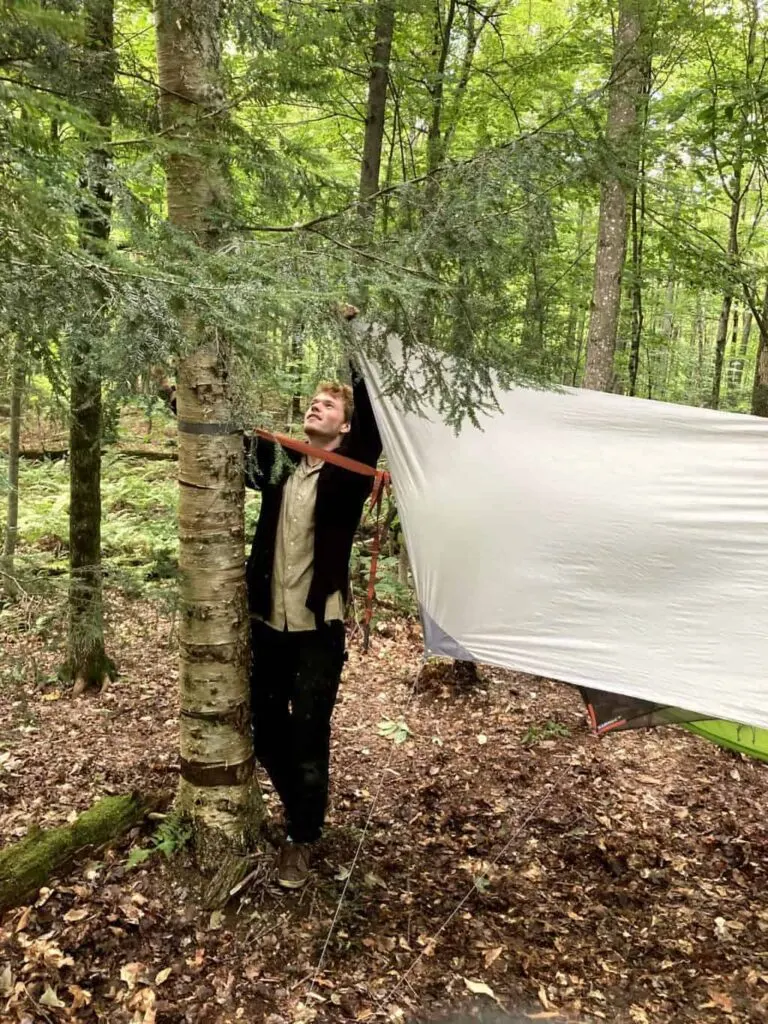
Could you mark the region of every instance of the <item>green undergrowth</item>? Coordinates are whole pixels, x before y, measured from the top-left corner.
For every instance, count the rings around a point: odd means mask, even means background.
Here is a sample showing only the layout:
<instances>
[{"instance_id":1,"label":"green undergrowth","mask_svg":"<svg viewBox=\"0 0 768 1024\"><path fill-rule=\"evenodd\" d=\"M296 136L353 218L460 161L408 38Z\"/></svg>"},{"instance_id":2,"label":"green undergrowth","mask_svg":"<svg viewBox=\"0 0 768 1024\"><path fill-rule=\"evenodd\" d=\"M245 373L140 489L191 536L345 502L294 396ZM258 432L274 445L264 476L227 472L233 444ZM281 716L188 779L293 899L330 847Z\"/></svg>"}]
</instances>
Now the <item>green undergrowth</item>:
<instances>
[{"instance_id":1,"label":"green undergrowth","mask_svg":"<svg viewBox=\"0 0 768 1024\"><path fill-rule=\"evenodd\" d=\"M106 454L102 463L102 555L106 582L133 596L153 596L166 591L177 575L178 552L176 463L172 461L151 461L115 454ZM19 534L17 553L17 566L20 578L48 579L52 584L67 573L69 524L69 468L66 460L36 462L22 461L20 473ZM258 509L258 499L249 498L246 510L246 536L252 536ZM5 519L6 491L0 495L0 521ZM0 460L0 480L7 476L5 460Z\"/></svg>"},{"instance_id":2,"label":"green undergrowth","mask_svg":"<svg viewBox=\"0 0 768 1024\"><path fill-rule=\"evenodd\" d=\"M161 853L167 858L171 858L175 853L184 848L190 839L192 834L189 823L176 814L171 814L161 821L155 833L150 837L148 845L131 847L126 863L126 868L130 870L137 867L156 854Z\"/></svg>"}]
</instances>

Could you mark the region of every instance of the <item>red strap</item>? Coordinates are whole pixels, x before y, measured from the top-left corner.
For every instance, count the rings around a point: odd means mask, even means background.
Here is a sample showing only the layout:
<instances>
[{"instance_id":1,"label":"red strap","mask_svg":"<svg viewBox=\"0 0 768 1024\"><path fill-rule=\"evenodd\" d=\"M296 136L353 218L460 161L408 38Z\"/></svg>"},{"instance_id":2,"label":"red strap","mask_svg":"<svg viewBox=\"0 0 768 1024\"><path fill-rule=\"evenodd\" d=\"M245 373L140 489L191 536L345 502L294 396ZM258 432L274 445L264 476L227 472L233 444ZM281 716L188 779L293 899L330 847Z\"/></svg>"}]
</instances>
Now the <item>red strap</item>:
<instances>
[{"instance_id":1,"label":"red strap","mask_svg":"<svg viewBox=\"0 0 768 1024\"><path fill-rule=\"evenodd\" d=\"M320 459L359 474L381 479L390 475L386 472L332 450L323 449L283 434L275 433L262 429L257 429L253 432L263 439L272 441L305 455Z\"/></svg>"},{"instance_id":2,"label":"red strap","mask_svg":"<svg viewBox=\"0 0 768 1024\"><path fill-rule=\"evenodd\" d=\"M276 443L305 455L317 458L353 472L375 478L370 500L370 510L376 510L376 525L371 553L371 561L363 622L364 641L363 646L364 651L368 650L377 572L381 541L380 513L384 494L390 488L391 478L389 473L343 455L335 451L319 448L286 435L257 428L254 433L259 437Z\"/></svg>"},{"instance_id":3,"label":"red strap","mask_svg":"<svg viewBox=\"0 0 768 1024\"><path fill-rule=\"evenodd\" d=\"M363 623L363 649L366 653L369 646L370 628L373 612L373 605L375 598L375 587L381 543L381 534L380 513L385 490L389 489L389 479L388 474L376 480L370 501L370 509L376 511L376 524L371 552L371 560L368 585Z\"/></svg>"}]
</instances>

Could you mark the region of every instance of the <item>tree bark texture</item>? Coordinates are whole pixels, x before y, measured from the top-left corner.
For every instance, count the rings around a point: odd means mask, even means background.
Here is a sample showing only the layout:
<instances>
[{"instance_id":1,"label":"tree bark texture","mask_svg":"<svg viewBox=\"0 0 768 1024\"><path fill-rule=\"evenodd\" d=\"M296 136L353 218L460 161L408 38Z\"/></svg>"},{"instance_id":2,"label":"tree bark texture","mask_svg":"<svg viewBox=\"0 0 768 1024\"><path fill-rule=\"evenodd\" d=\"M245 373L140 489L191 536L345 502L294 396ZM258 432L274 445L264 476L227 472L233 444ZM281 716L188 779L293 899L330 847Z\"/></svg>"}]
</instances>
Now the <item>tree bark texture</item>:
<instances>
[{"instance_id":1,"label":"tree bark texture","mask_svg":"<svg viewBox=\"0 0 768 1024\"><path fill-rule=\"evenodd\" d=\"M188 354L180 360L177 393L179 484L180 595L181 777L176 805L193 823L198 862L204 871L221 868L230 857L245 854L257 834L262 814L260 794L254 783L248 679L248 623L245 594L243 450L241 433L233 423L226 340L213 333L190 309L182 316ZM226 181L216 144L223 112L223 97L218 85L220 0L157 0L156 25L162 127L175 144L166 164L168 210L170 222L205 248L215 246L226 197Z\"/></svg>"},{"instance_id":2,"label":"tree bark texture","mask_svg":"<svg viewBox=\"0 0 768 1024\"><path fill-rule=\"evenodd\" d=\"M646 193L645 164L645 144L648 116L648 100L652 87L652 64L650 59L646 59L643 66L642 85L639 106L641 113L639 118L638 174L632 197L631 214L632 236L632 277L631 286L632 308L632 321L629 366L629 395L634 396L636 392L644 325L643 286L643 266L645 231Z\"/></svg>"},{"instance_id":3,"label":"tree bark texture","mask_svg":"<svg viewBox=\"0 0 768 1024\"><path fill-rule=\"evenodd\" d=\"M718 409L720 402L722 376L728 337L728 329L734 294L734 282L729 279L726 283L722 298L715 343L715 356L712 391L709 404L712 409ZM730 216L727 255L730 262L735 261L738 255L738 235L742 196L741 185L741 169L739 163L734 174Z\"/></svg>"},{"instance_id":4,"label":"tree bark texture","mask_svg":"<svg viewBox=\"0 0 768 1024\"><path fill-rule=\"evenodd\" d=\"M768 285L766 285L763 298L762 310L759 319L755 316L759 331L759 338L755 372L752 395L751 410L752 414L763 417L768 417Z\"/></svg>"},{"instance_id":5,"label":"tree bark texture","mask_svg":"<svg viewBox=\"0 0 768 1024\"><path fill-rule=\"evenodd\" d=\"M365 133L359 183L360 215L368 224L368 231L372 230L376 206L367 200L378 191L385 123L389 70L395 18L395 0L377 0L375 8L375 34L368 86Z\"/></svg>"},{"instance_id":6,"label":"tree bark texture","mask_svg":"<svg viewBox=\"0 0 768 1024\"><path fill-rule=\"evenodd\" d=\"M100 483L102 422L101 370L98 350L87 330L82 328L72 337L70 371L70 482L69 555L70 561L68 673L74 681L75 694L100 684L114 668L105 653L103 623L101 549L101 487ZM82 76L89 111L99 129L103 141L107 143L112 117L115 64L113 44L114 0L88 0L85 7L87 57ZM78 216L81 246L97 258L103 255L110 235L111 219L111 194L108 181L109 159L107 150L97 140L87 158L81 181L83 191ZM102 287L94 283L96 302L106 302L106 296Z\"/></svg>"},{"instance_id":7,"label":"tree bark texture","mask_svg":"<svg viewBox=\"0 0 768 1024\"><path fill-rule=\"evenodd\" d=\"M632 322L630 352L628 369L629 375L629 395L635 397L639 367L644 320L642 288L643 230L643 219L642 200L636 187L633 197L632 208L632 276L631 287L632 309Z\"/></svg>"},{"instance_id":8,"label":"tree bark texture","mask_svg":"<svg viewBox=\"0 0 768 1024\"><path fill-rule=\"evenodd\" d=\"M22 403L25 377L24 343L18 336L15 341L12 368L8 457L8 499L3 548L2 567L5 574L1 582L7 594L15 597L18 589L14 576L14 558L18 534L20 439Z\"/></svg>"},{"instance_id":9,"label":"tree bark texture","mask_svg":"<svg viewBox=\"0 0 768 1024\"><path fill-rule=\"evenodd\" d=\"M621 302L621 285L626 251L628 222L628 203L634 189L638 166L638 104L642 88L643 73L641 0L620 0L618 22L611 79L608 91L609 101L606 131L607 158L609 163L601 189L597 248L583 388L608 391L612 389L615 351Z\"/></svg>"}]
</instances>

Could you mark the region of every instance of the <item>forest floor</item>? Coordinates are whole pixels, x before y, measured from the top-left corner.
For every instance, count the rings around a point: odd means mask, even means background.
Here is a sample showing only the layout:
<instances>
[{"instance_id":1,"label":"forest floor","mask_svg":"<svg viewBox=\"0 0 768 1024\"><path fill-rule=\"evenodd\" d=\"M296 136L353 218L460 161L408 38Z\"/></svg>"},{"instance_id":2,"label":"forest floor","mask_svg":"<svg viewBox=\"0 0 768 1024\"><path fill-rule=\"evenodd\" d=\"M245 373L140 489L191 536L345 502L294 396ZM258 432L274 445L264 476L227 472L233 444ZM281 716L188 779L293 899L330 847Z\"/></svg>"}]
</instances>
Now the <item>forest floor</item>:
<instances>
[{"instance_id":1,"label":"forest floor","mask_svg":"<svg viewBox=\"0 0 768 1024\"><path fill-rule=\"evenodd\" d=\"M184 848L165 856L178 843L169 822L149 821L96 859L86 859L0 922L0 1021L99 1021L136 1024L409 1021L463 1009L507 1009L537 1020L601 1020L614 1024L727 1024L768 1020L767 766L726 752L677 728L592 738L578 693L563 685L484 668L480 685L462 688L445 662L423 664L420 631L411 620L393 618L376 631L366 656L354 637L334 720L331 807L311 882L300 893L286 894L275 885L272 864L280 831L280 810L261 772L268 817L260 871L222 913L201 910L200 884ZM107 643L121 673L101 694L72 700L56 679L66 642L67 463L23 462L19 562L31 584L30 595L0 611L0 844L16 841L31 827L65 823L101 796L137 790L172 798L178 778L177 641L174 616L175 529L174 464L111 453L104 457L103 485ZM172 445L172 424L148 426L136 413L122 431L129 448ZM38 423L27 422L24 444L51 449ZM134 866L138 851L161 850Z\"/></svg>"},{"instance_id":2,"label":"forest floor","mask_svg":"<svg viewBox=\"0 0 768 1024\"><path fill-rule=\"evenodd\" d=\"M462 689L445 663L422 665L419 630L407 621L391 621L365 656L353 641L334 723L331 810L310 884L300 893L284 894L270 875L243 888L225 914L201 911L197 881L184 851L127 867L130 850L151 845L153 823L44 888L34 903L6 914L0 934L0 1020L25 1021L193 1022L402 1021L463 1008L501 1006L540 1020L603 1020L611 1022L764 1022L768 1011L768 886L766 880L767 769L674 728L593 739L576 691L545 681L485 669L481 685ZM3 676L0 691L0 841L13 842L31 826L64 823L101 795L137 790L172 794L177 776L177 667L173 620L146 601L108 594L108 641L122 673L101 695L71 700L53 679L63 639L61 620L23 602L2 617ZM270 838L279 833L279 807L265 784Z\"/></svg>"}]
</instances>

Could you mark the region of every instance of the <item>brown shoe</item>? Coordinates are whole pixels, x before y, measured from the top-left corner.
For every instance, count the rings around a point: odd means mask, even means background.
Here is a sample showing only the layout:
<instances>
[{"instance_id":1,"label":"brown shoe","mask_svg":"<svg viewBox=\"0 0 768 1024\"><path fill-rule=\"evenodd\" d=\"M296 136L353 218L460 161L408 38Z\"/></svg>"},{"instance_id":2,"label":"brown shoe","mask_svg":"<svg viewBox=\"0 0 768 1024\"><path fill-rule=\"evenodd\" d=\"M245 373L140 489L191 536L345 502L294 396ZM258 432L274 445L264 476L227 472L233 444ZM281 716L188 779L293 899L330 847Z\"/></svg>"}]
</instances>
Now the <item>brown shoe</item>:
<instances>
[{"instance_id":1,"label":"brown shoe","mask_svg":"<svg viewBox=\"0 0 768 1024\"><path fill-rule=\"evenodd\" d=\"M288 889L299 889L306 883L310 868L310 845L286 841L282 848L278 863L278 884L282 887Z\"/></svg>"}]
</instances>

